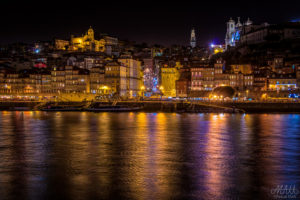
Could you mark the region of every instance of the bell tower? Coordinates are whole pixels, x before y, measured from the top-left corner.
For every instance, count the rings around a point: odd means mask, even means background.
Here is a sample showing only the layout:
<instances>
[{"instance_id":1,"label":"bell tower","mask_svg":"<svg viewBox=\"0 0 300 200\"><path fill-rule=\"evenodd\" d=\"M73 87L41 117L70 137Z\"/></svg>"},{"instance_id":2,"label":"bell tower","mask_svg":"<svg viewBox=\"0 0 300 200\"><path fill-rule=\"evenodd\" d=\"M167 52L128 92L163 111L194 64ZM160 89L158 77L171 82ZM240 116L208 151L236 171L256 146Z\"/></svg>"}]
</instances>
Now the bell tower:
<instances>
[{"instance_id":1,"label":"bell tower","mask_svg":"<svg viewBox=\"0 0 300 200\"><path fill-rule=\"evenodd\" d=\"M227 30L225 40L226 50L228 46L234 46L233 36L235 32L236 28L235 26L235 22L231 17L230 19L227 23Z\"/></svg>"},{"instance_id":2,"label":"bell tower","mask_svg":"<svg viewBox=\"0 0 300 200\"><path fill-rule=\"evenodd\" d=\"M196 46L196 40L195 31L193 27L191 31L190 46L193 48L197 47Z\"/></svg>"},{"instance_id":3,"label":"bell tower","mask_svg":"<svg viewBox=\"0 0 300 200\"><path fill-rule=\"evenodd\" d=\"M89 39L92 41L94 40L94 31L90 25L90 29L89 27L87 34Z\"/></svg>"}]
</instances>

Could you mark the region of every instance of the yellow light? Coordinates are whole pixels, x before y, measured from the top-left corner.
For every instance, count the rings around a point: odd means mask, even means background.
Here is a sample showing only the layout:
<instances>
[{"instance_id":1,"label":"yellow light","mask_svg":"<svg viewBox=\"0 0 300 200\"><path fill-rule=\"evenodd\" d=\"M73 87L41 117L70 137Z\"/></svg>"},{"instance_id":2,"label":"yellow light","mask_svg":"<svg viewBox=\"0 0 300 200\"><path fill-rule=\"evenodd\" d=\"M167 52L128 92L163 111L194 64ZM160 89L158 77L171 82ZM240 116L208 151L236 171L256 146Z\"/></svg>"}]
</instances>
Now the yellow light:
<instances>
[{"instance_id":1,"label":"yellow light","mask_svg":"<svg viewBox=\"0 0 300 200\"><path fill-rule=\"evenodd\" d=\"M145 90L145 87L143 86L141 86L141 90Z\"/></svg>"},{"instance_id":2,"label":"yellow light","mask_svg":"<svg viewBox=\"0 0 300 200\"><path fill-rule=\"evenodd\" d=\"M159 87L160 90L164 90L164 87L162 86Z\"/></svg>"}]
</instances>

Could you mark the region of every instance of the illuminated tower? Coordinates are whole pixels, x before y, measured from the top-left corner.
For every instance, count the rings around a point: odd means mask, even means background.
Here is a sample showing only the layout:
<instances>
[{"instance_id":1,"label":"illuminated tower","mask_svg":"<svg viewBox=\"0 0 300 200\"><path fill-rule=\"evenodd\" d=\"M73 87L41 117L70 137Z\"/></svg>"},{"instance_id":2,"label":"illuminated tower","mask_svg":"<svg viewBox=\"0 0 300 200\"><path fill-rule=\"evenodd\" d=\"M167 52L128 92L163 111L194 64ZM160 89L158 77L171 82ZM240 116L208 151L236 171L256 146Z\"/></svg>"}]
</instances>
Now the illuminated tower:
<instances>
[{"instance_id":1,"label":"illuminated tower","mask_svg":"<svg viewBox=\"0 0 300 200\"><path fill-rule=\"evenodd\" d=\"M225 40L226 50L228 46L232 46L236 45L234 43L234 34L236 30L235 23L235 22L231 17L230 19L227 23L227 30Z\"/></svg>"},{"instance_id":2,"label":"illuminated tower","mask_svg":"<svg viewBox=\"0 0 300 200\"><path fill-rule=\"evenodd\" d=\"M240 21L240 17L238 17L238 21L236 25L237 29L238 28L242 26L242 23Z\"/></svg>"},{"instance_id":3,"label":"illuminated tower","mask_svg":"<svg viewBox=\"0 0 300 200\"><path fill-rule=\"evenodd\" d=\"M196 47L196 39L194 27L191 31L190 45L192 48Z\"/></svg>"},{"instance_id":4,"label":"illuminated tower","mask_svg":"<svg viewBox=\"0 0 300 200\"><path fill-rule=\"evenodd\" d=\"M94 41L94 31L90 25L90 28L88 29L87 36L90 41Z\"/></svg>"}]
</instances>

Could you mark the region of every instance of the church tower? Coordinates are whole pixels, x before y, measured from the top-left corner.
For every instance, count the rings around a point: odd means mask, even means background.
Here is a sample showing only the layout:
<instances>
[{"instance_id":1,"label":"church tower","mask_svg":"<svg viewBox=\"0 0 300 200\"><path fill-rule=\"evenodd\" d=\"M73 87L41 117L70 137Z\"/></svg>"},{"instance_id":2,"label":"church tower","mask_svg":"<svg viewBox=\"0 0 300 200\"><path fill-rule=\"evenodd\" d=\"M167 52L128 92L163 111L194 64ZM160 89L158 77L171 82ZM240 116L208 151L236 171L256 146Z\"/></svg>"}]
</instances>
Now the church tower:
<instances>
[{"instance_id":1,"label":"church tower","mask_svg":"<svg viewBox=\"0 0 300 200\"><path fill-rule=\"evenodd\" d=\"M226 50L228 46L234 46L234 41L233 36L236 30L236 29L235 25L236 26L235 22L231 17L230 19L227 23L227 30L225 40Z\"/></svg>"},{"instance_id":2,"label":"church tower","mask_svg":"<svg viewBox=\"0 0 300 200\"><path fill-rule=\"evenodd\" d=\"M94 41L94 31L90 25L90 29L89 27L87 34L89 40Z\"/></svg>"},{"instance_id":3,"label":"church tower","mask_svg":"<svg viewBox=\"0 0 300 200\"><path fill-rule=\"evenodd\" d=\"M197 47L196 46L196 39L194 27L191 31L190 46L193 48Z\"/></svg>"}]
</instances>

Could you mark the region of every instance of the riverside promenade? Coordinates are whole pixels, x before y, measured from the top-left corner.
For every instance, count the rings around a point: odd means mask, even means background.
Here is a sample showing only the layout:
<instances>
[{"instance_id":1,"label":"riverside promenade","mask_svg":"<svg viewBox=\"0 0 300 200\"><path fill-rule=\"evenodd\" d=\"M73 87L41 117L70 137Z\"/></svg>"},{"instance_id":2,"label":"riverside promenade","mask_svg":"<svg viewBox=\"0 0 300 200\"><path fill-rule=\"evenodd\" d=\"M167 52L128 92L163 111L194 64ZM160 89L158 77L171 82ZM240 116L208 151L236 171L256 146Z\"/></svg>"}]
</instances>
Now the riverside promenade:
<instances>
[{"instance_id":1,"label":"riverside promenade","mask_svg":"<svg viewBox=\"0 0 300 200\"><path fill-rule=\"evenodd\" d=\"M66 107L71 106L70 107L74 106L81 107L83 112L90 104L95 103L99 105L108 106L142 107L141 111L148 112L178 112L182 113L187 112L203 113L210 112L231 112L254 113L270 113L274 112L287 113L300 113L300 102L294 102L290 101L286 102L263 101L259 102L255 102L247 101L249 102L237 101L170 101L163 100L161 101L120 101L110 102L106 101L100 102L101 101L91 102L90 101L84 102L52 102L30 101L4 101L0 102L0 110L12 111L15 110L21 111L28 110L39 110L39 107L44 105L47 103L52 103L53 105Z\"/></svg>"}]
</instances>

